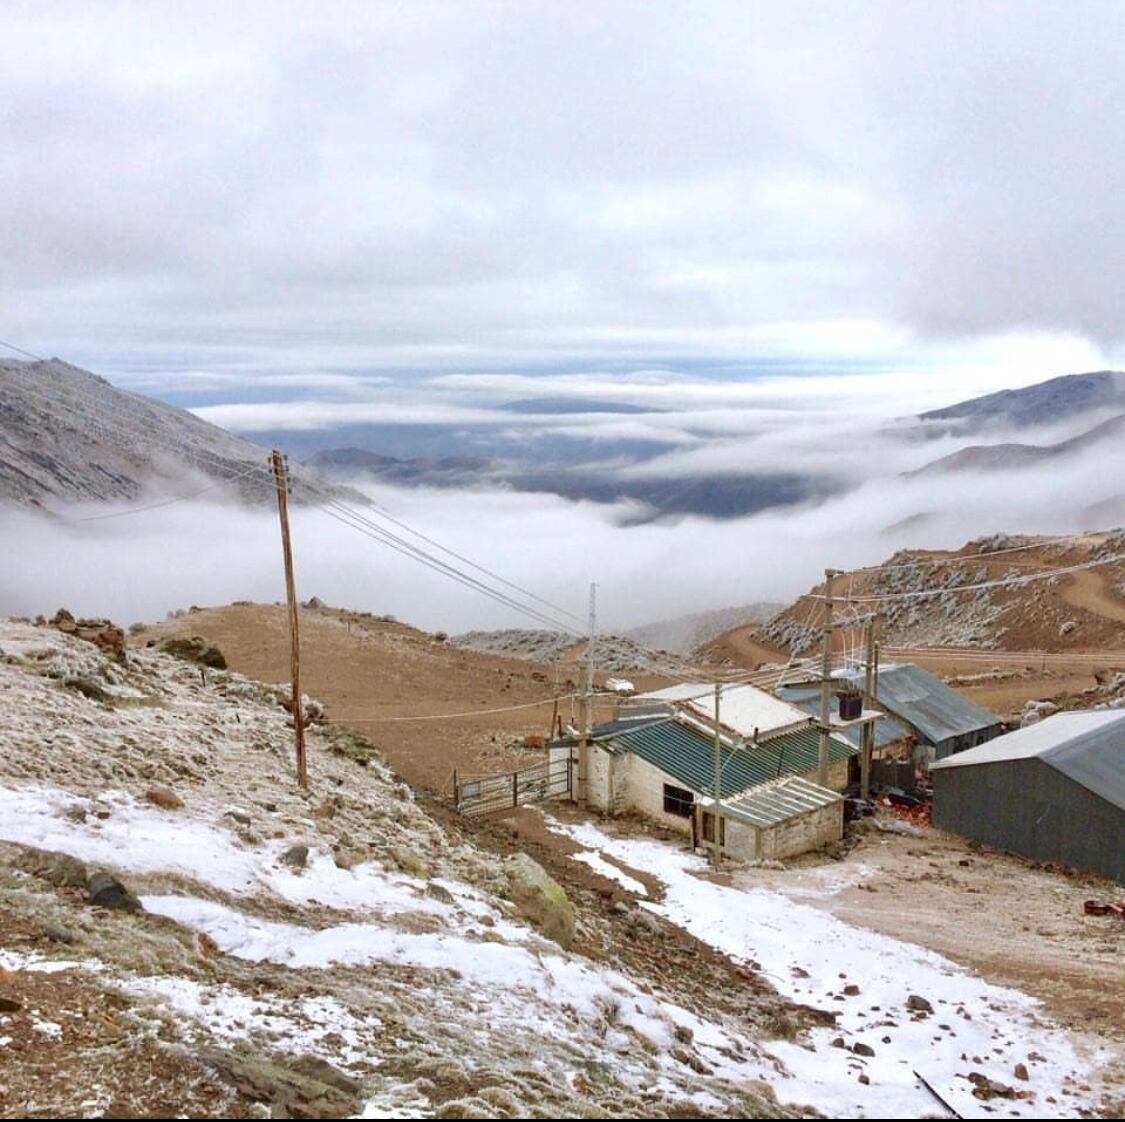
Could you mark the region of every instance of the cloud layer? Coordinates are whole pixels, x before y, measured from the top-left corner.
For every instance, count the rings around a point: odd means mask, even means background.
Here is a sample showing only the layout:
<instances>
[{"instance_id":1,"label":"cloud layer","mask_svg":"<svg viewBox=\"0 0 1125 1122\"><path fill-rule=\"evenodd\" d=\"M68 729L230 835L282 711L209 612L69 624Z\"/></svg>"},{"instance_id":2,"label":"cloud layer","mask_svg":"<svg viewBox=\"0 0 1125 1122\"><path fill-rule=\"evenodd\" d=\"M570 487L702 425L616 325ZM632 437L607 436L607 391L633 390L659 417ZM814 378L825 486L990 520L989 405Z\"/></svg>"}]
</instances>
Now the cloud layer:
<instances>
[{"instance_id":1,"label":"cloud layer","mask_svg":"<svg viewBox=\"0 0 1125 1122\"><path fill-rule=\"evenodd\" d=\"M319 373L344 361L368 370L637 368L658 359L717 364L789 359L931 368L953 349L964 366L969 339L1031 333L1087 340L1108 353L1123 341L1114 280L1125 257L1117 187L1125 170L1125 119L1112 109L1125 11L1117 2L1033 6L1013 0L958 8L937 2L747 4L720 0L701 13L672 0L563 7L531 2L410 3L240 4L203 9L134 3L7 5L0 117L9 145L0 178L0 270L6 331L25 344L129 379L194 369L242 374Z\"/></svg>"}]
</instances>

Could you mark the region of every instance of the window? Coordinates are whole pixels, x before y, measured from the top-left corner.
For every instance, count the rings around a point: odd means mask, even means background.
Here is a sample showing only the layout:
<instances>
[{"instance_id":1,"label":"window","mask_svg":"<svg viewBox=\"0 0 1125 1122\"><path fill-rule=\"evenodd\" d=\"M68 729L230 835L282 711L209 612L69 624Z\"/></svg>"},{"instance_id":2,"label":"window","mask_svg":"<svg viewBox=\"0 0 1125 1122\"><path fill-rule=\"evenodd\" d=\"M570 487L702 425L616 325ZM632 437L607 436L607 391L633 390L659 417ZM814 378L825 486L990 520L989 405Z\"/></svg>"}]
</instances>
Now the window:
<instances>
[{"instance_id":1,"label":"window","mask_svg":"<svg viewBox=\"0 0 1125 1122\"><path fill-rule=\"evenodd\" d=\"M692 792L666 783L663 788L664 796L664 812L689 819L692 815L694 804L694 796Z\"/></svg>"}]
</instances>

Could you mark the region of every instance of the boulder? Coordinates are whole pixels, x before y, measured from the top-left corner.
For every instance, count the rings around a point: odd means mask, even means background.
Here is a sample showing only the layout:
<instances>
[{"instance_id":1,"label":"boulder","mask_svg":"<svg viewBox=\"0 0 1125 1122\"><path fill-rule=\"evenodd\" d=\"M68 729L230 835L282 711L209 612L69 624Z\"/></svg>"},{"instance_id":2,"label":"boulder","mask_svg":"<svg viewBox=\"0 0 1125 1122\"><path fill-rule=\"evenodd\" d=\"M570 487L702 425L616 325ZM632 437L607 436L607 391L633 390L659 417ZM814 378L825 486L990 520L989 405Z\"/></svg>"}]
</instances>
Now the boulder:
<instances>
[{"instance_id":1,"label":"boulder","mask_svg":"<svg viewBox=\"0 0 1125 1122\"><path fill-rule=\"evenodd\" d=\"M304 845L294 845L287 850L281 855L280 860L283 864L298 868L306 868L309 849Z\"/></svg>"},{"instance_id":2,"label":"boulder","mask_svg":"<svg viewBox=\"0 0 1125 1122\"><path fill-rule=\"evenodd\" d=\"M102 871L91 876L87 883L88 900L93 905L113 910L120 910L134 912L143 910L139 901L123 884L109 873Z\"/></svg>"},{"instance_id":3,"label":"boulder","mask_svg":"<svg viewBox=\"0 0 1125 1122\"><path fill-rule=\"evenodd\" d=\"M522 916L546 936L567 950L575 937L575 915L573 907L562 887L548 875L544 869L527 854L519 853L508 858L504 863L510 896Z\"/></svg>"},{"instance_id":4,"label":"boulder","mask_svg":"<svg viewBox=\"0 0 1125 1122\"><path fill-rule=\"evenodd\" d=\"M176 794L166 787L154 787L145 792L145 797L148 802L163 809L172 810L182 808L184 803Z\"/></svg>"}]
</instances>

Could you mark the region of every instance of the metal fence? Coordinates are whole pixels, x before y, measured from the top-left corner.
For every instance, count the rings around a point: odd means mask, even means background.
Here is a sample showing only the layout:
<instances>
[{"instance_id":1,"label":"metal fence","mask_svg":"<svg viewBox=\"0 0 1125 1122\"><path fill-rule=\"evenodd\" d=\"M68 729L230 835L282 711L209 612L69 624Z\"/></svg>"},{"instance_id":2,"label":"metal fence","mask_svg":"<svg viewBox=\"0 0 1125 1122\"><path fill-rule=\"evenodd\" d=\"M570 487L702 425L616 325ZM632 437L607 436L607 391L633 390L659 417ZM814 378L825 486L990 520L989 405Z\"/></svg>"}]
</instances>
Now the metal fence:
<instances>
[{"instance_id":1,"label":"metal fence","mask_svg":"<svg viewBox=\"0 0 1125 1122\"><path fill-rule=\"evenodd\" d=\"M558 759L521 770L470 779L454 775L454 796L457 809L468 816L479 816L557 797L569 796L572 790L572 762L568 759Z\"/></svg>"}]
</instances>

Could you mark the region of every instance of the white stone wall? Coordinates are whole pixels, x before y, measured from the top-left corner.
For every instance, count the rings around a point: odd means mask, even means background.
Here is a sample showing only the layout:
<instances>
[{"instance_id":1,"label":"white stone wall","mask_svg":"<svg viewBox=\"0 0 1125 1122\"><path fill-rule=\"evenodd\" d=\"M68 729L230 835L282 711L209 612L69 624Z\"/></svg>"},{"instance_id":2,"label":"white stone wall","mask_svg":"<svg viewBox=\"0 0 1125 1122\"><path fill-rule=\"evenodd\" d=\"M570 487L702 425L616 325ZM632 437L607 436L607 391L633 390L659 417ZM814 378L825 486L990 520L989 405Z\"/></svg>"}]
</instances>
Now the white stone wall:
<instances>
[{"instance_id":1,"label":"white stone wall","mask_svg":"<svg viewBox=\"0 0 1125 1122\"><path fill-rule=\"evenodd\" d=\"M818 808L761 831L761 849L760 854L756 844L759 830L735 819L726 819L726 853L739 860L783 860L840 840L843 835L843 802L839 801L824 807Z\"/></svg>"},{"instance_id":2,"label":"white stone wall","mask_svg":"<svg viewBox=\"0 0 1125 1122\"><path fill-rule=\"evenodd\" d=\"M637 812L661 824L691 835L691 819L669 814L664 811L664 787L666 783L679 787L686 786L634 754L618 757L616 783L619 807Z\"/></svg>"}]
</instances>

